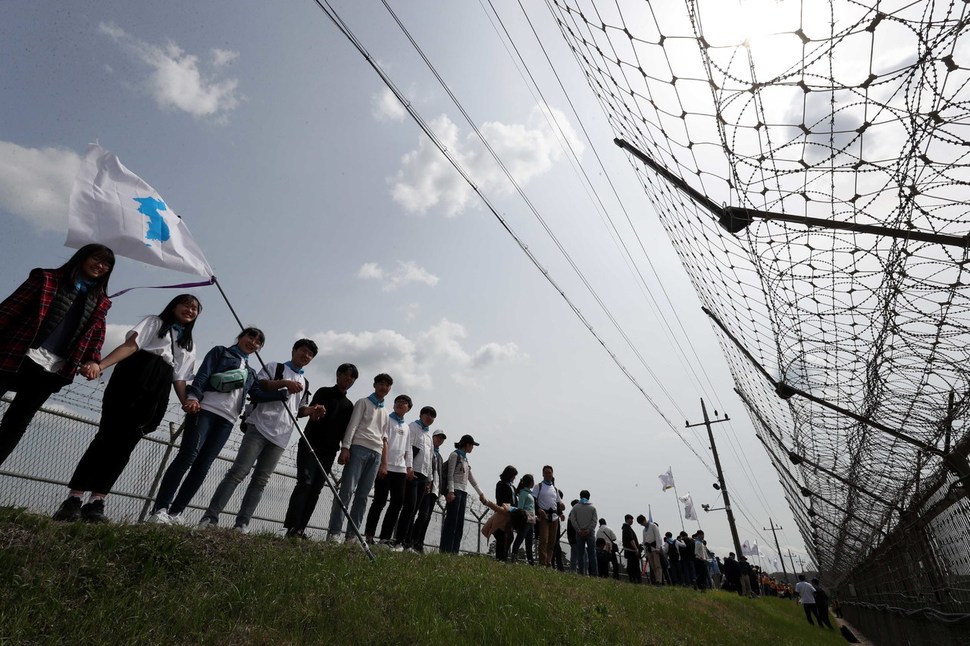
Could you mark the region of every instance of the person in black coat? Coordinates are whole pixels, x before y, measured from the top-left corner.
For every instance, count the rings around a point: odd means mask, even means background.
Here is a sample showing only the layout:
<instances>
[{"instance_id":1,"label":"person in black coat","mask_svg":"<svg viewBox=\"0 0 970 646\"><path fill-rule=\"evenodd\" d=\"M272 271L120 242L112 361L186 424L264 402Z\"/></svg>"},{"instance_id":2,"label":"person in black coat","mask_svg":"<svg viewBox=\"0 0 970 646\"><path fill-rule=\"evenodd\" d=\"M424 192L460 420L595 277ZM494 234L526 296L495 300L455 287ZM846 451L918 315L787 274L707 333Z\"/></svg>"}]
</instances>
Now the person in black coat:
<instances>
[{"instance_id":1,"label":"person in black coat","mask_svg":"<svg viewBox=\"0 0 970 646\"><path fill-rule=\"evenodd\" d=\"M514 466L508 465L501 474L495 488L495 501L497 505L507 504L511 507L516 505L517 497L514 480L518 473ZM500 561L508 561L514 532L503 529L498 529L493 532L495 543L495 550L496 559Z\"/></svg>"}]
</instances>

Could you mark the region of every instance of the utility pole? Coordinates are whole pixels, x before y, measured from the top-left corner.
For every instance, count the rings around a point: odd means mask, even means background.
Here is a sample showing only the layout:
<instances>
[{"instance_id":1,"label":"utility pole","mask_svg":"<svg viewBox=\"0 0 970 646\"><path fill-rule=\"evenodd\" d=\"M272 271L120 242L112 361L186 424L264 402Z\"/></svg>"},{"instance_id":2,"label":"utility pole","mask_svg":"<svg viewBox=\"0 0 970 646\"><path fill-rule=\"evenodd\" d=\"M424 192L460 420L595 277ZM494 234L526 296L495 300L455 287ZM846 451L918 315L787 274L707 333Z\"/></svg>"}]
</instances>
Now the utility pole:
<instances>
[{"instance_id":1,"label":"utility pole","mask_svg":"<svg viewBox=\"0 0 970 646\"><path fill-rule=\"evenodd\" d=\"M799 554L798 559L799 564L800 568L800 570L803 574L805 571L804 564L805 564L801 556Z\"/></svg>"},{"instance_id":2,"label":"utility pole","mask_svg":"<svg viewBox=\"0 0 970 646\"><path fill-rule=\"evenodd\" d=\"M765 531L771 530L773 534L776 546L776 550L779 555L779 557L785 578L785 582L788 582L787 576L787 572L785 568L784 557L780 550L780 548L777 537L776 530L784 529L781 526L775 527L771 518L769 520L770 528L763 528L764 532Z\"/></svg>"},{"instance_id":3,"label":"utility pole","mask_svg":"<svg viewBox=\"0 0 970 646\"><path fill-rule=\"evenodd\" d=\"M793 570L793 575L796 575L796 579L797 577L798 572L796 569L794 563L794 559L793 557L790 549L788 549L788 554Z\"/></svg>"},{"instance_id":4,"label":"utility pole","mask_svg":"<svg viewBox=\"0 0 970 646\"><path fill-rule=\"evenodd\" d=\"M705 426L708 434L716 467L719 485L723 500L729 526L731 532L736 555L740 558L742 553L741 546L733 512L731 506L712 430L712 424L729 421L729 417L725 414L723 419L710 421L703 398L701 398L701 402L702 412L704 420L702 424ZM701 423L691 425L689 422L685 422L686 428L699 427Z\"/></svg>"}]
</instances>

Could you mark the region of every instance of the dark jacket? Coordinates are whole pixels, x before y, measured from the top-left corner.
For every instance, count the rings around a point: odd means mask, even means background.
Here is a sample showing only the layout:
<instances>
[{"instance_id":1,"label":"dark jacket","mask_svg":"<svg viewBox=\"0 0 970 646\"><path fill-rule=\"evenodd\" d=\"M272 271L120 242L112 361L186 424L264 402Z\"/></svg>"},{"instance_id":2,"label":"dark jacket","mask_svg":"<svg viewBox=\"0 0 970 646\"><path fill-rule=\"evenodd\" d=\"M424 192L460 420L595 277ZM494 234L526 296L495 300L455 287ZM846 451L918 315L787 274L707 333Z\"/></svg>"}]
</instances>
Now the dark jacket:
<instances>
[{"instance_id":1,"label":"dark jacket","mask_svg":"<svg viewBox=\"0 0 970 646\"><path fill-rule=\"evenodd\" d=\"M284 401L288 398L288 392L284 389L273 391L265 391L260 387L255 370L249 366L245 356L237 346L228 347L220 346L214 346L205 356L195 375L191 384L187 386L187 391L199 401L203 401L206 392L210 392L214 390L211 386L210 379L212 375L231 370L238 369L241 361L245 361L244 367L247 371L247 380L244 388L253 402L263 403L265 402Z\"/></svg>"},{"instance_id":2,"label":"dark jacket","mask_svg":"<svg viewBox=\"0 0 970 646\"><path fill-rule=\"evenodd\" d=\"M59 289L65 289L69 278L62 270L37 268L31 271L27 280L0 304L0 372L15 372L19 369L28 351L35 342L39 333L47 318ZM81 365L89 361L100 362L105 333L105 319L112 302L102 293L88 293L89 303L80 329L72 342L71 350L58 374L69 380L73 379Z\"/></svg>"},{"instance_id":3,"label":"dark jacket","mask_svg":"<svg viewBox=\"0 0 970 646\"><path fill-rule=\"evenodd\" d=\"M333 451L339 449L340 444L351 418L354 403L335 385L318 389L314 394L310 405L322 404L326 410L326 414L319 420L306 422L305 435L315 450L328 450Z\"/></svg>"},{"instance_id":4,"label":"dark jacket","mask_svg":"<svg viewBox=\"0 0 970 646\"><path fill-rule=\"evenodd\" d=\"M629 559L639 558L640 553L639 542L636 533L630 524L624 523L622 526L621 535L624 551L624 556ZM636 549L630 548L630 544L637 545Z\"/></svg>"}]
</instances>

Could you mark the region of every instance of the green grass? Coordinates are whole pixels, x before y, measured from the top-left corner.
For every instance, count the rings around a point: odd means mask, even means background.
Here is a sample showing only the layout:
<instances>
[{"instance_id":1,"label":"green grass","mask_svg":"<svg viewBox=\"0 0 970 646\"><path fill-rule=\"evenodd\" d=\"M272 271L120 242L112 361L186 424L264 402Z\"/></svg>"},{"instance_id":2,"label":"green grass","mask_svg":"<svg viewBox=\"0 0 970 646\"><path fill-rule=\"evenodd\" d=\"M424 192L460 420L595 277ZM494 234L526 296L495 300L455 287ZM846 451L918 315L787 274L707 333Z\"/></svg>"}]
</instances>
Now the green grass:
<instances>
[{"instance_id":1,"label":"green grass","mask_svg":"<svg viewBox=\"0 0 970 646\"><path fill-rule=\"evenodd\" d=\"M59 524L21 510L0 508L0 643L217 643L250 644L305 643L350 644L543 644L841 644L839 636L808 625L798 605L777 599L747 600L728 593L629 585L608 579L590 579L517 565L504 565L483 557L377 552L377 562L371 563L358 546L288 541L268 536L244 536L222 530L196 531L162 526Z\"/></svg>"}]
</instances>

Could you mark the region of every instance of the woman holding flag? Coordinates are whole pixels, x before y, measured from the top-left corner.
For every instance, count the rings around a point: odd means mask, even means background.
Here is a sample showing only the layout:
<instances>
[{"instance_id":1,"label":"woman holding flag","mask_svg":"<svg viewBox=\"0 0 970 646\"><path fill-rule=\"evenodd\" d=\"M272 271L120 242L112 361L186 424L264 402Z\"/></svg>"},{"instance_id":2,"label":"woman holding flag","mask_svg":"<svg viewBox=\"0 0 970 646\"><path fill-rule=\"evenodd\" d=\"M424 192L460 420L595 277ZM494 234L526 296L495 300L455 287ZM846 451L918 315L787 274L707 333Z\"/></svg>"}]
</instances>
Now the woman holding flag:
<instances>
[{"instance_id":1,"label":"woman holding flag","mask_svg":"<svg viewBox=\"0 0 970 646\"><path fill-rule=\"evenodd\" d=\"M68 497L53 516L54 520L69 521L81 519L91 522L104 522L104 500L125 468L139 440L156 429L164 416L173 386L183 407L187 405L186 381L191 378L195 365L193 329L202 308L200 301L192 294L182 294L172 299L159 315L146 317L127 333L125 342L108 354L98 365L101 372L116 365L104 395L99 430L79 462L69 483ZM91 492L88 503L82 506L84 492Z\"/></svg>"},{"instance_id":2,"label":"woman holding flag","mask_svg":"<svg viewBox=\"0 0 970 646\"><path fill-rule=\"evenodd\" d=\"M105 334L105 317L111 305L106 290L115 262L113 250L101 244L87 244L78 249L70 259L57 269L32 269L26 281L0 304L0 396L11 390L17 393L0 422L0 465L4 462L20 441L35 414L51 395L73 381L76 373L95 380L100 374L100 353Z\"/></svg>"}]
</instances>

